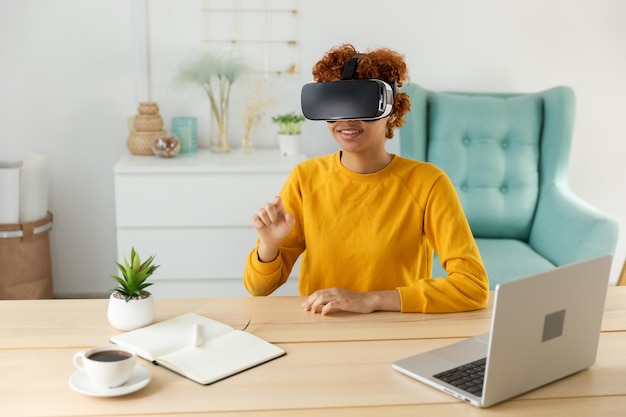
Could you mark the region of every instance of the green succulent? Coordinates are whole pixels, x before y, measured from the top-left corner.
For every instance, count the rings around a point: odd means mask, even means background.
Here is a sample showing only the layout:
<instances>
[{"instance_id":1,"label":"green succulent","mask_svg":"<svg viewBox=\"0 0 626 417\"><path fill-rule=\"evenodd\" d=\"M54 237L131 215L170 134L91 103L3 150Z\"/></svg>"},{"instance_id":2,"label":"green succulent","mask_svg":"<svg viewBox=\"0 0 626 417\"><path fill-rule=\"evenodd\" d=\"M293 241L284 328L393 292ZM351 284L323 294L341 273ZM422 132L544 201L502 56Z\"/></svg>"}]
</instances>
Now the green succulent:
<instances>
[{"instance_id":1,"label":"green succulent","mask_svg":"<svg viewBox=\"0 0 626 417\"><path fill-rule=\"evenodd\" d=\"M142 298L151 294L144 289L153 284L145 282L154 272L160 265L151 265L154 259L154 255L150 257L142 263L139 255L133 247L130 256L130 262L124 256L124 265L115 262L121 272L121 277L117 275L109 275L119 283L119 286L112 290L121 294L127 302L133 298Z\"/></svg>"},{"instance_id":2,"label":"green succulent","mask_svg":"<svg viewBox=\"0 0 626 417\"><path fill-rule=\"evenodd\" d=\"M305 119L303 115L297 115L293 112L281 115L274 116L271 120L278 125L278 134L287 134L292 135L301 134L302 124Z\"/></svg>"}]
</instances>

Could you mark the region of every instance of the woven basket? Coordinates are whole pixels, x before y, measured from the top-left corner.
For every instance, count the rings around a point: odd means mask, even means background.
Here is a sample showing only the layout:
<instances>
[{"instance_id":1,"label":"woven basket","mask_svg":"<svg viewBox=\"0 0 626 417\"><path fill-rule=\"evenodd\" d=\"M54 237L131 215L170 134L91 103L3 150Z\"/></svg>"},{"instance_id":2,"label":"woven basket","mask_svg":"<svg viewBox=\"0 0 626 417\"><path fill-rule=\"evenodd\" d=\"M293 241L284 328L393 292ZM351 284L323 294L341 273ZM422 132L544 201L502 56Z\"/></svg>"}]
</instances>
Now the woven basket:
<instances>
[{"instance_id":1,"label":"woven basket","mask_svg":"<svg viewBox=\"0 0 626 417\"><path fill-rule=\"evenodd\" d=\"M39 220L17 224L0 224L0 299L37 299L53 297L52 272L50 233L52 226L53 217L51 212L47 212L47 216Z\"/></svg>"},{"instance_id":2,"label":"woven basket","mask_svg":"<svg viewBox=\"0 0 626 417\"><path fill-rule=\"evenodd\" d=\"M132 154L139 155L154 155L152 147L156 138L160 136L162 137L167 136L167 132L164 129L159 131L151 132L132 132L128 138L126 143L128 148Z\"/></svg>"},{"instance_id":3,"label":"woven basket","mask_svg":"<svg viewBox=\"0 0 626 417\"><path fill-rule=\"evenodd\" d=\"M138 113L141 114L157 114L159 111L159 107L157 103L155 102L141 102L139 105L138 109Z\"/></svg>"},{"instance_id":4,"label":"woven basket","mask_svg":"<svg viewBox=\"0 0 626 417\"><path fill-rule=\"evenodd\" d=\"M133 123L136 131L141 132L151 132L162 131L164 123L162 117L158 114L152 114L148 115L144 114L140 114L135 116Z\"/></svg>"}]
</instances>

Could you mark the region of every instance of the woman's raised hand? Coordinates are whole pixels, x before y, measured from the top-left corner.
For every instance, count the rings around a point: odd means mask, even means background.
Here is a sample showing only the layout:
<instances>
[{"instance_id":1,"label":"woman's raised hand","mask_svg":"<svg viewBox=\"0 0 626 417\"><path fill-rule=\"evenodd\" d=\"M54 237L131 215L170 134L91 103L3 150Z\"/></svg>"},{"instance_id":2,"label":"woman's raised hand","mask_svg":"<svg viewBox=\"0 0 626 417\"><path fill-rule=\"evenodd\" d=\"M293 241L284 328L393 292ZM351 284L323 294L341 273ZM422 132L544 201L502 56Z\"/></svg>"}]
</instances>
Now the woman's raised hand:
<instances>
[{"instance_id":1,"label":"woman's raised hand","mask_svg":"<svg viewBox=\"0 0 626 417\"><path fill-rule=\"evenodd\" d=\"M295 217L291 214L285 212L281 198L277 196L269 203L257 211L252 218L252 224L256 231L260 239L258 254L259 260L263 262L269 262L275 259L278 254L278 248L282 240L288 235L295 224Z\"/></svg>"}]
</instances>

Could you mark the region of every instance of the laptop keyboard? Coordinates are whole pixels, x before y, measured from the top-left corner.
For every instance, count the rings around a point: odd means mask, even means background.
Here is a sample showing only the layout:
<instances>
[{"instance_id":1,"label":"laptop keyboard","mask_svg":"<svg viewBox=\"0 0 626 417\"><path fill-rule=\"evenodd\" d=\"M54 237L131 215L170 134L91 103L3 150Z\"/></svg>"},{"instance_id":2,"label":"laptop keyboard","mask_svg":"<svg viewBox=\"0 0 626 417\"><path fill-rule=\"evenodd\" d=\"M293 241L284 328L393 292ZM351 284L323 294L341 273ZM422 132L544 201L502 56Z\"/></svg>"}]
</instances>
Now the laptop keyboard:
<instances>
[{"instance_id":1,"label":"laptop keyboard","mask_svg":"<svg viewBox=\"0 0 626 417\"><path fill-rule=\"evenodd\" d=\"M482 391L484 378L484 374L486 362L486 358L483 358L476 361L451 369L435 375L434 377L476 396L482 396Z\"/></svg>"}]
</instances>

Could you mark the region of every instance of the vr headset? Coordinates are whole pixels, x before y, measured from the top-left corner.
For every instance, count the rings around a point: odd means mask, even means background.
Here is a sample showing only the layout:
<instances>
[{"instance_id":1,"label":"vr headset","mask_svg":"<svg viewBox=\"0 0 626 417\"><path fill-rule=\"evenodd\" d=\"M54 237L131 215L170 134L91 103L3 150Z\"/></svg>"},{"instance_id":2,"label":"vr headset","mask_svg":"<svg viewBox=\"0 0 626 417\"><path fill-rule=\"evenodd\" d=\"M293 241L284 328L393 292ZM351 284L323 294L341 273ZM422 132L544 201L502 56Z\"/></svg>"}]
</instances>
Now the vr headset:
<instances>
[{"instance_id":1,"label":"vr headset","mask_svg":"<svg viewBox=\"0 0 626 417\"><path fill-rule=\"evenodd\" d=\"M336 121L341 120L376 120L386 117L391 114L395 97L397 93L396 81L391 84L385 81L377 79L353 79L358 62L362 54L357 54L347 62L344 68L341 80L337 81L305 84L301 92L301 104L303 115L310 120Z\"/></svg>"}]
</instances>

